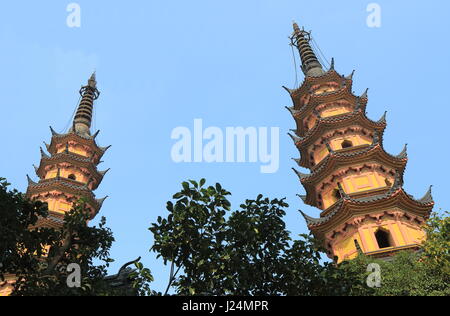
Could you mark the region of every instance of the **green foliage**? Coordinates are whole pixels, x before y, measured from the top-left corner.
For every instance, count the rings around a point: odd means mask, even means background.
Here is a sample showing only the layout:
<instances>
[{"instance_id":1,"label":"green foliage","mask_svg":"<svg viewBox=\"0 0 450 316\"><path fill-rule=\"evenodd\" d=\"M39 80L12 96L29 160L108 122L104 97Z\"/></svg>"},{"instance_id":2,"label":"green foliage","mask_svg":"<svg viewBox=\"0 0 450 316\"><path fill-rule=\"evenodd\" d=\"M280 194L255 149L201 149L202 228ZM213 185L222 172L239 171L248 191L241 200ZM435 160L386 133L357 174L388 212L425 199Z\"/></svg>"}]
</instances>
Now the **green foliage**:
<instances>
[{"instance_id":1,"label":"green foliage","mask_svg":"<svg viewBox=\"0 0 450 316\"><path fill-rule=\"evenodd\" d=\"M301 235L299 239L292 240L283 220L288 204L283 200L275 199L271 200L260 195L254 200L246 200L237 211L230 212L230 204L226 198L231 194L219 185L204 187L206 181L202 179L199 183L195 181L183 182L181 191L174 195L175 202L167 202L168 218L159 217L150 229L154 233L155 243L152 250L162 257L165 263L170 262L172 267L166 294L172 286L178 295L300 295L407 296L449 295L449 219L432 216L427 227L428 239L423 245L421 252L401 252L390 260L378 260L361 255L354 260L337 265L333 263L323 261L321 257L322 250L315 239L307 235ZM370 263L377 263L381 269L381 288L369 287L366 281L373 271L367 270Z\"/></svg>"},{"instance_id":2,"label":"green foliage","mask_svg":"<svg viewBox=\"0 0 450 316\"><path fill-rule=\"evenodd\" d=\"M40 202L30 202L25 199L23 195L16 190L8 190L9 185L4 178L0 178L0 241L0 263L2 264L0 268L0 281L3 281L5 275L17 271L24 274L30 272L40 265L40 259L45 253L45 248L41 245L52 241L56 237L56 232L52 230L43 228L35 229L28 229L35 225L40 217L46 217L48 213L47 206Z\"/></svg>"},{"instance_id":3,"label":"green foliage","mask_svg":"<svg viewBox=\"0 0 450 316\"><path fill-rule=\"evenodd\" d=\"M435 213L431 216L426 227L427 239L422 246L423 252L423 261L433 269L441 272L444 277L446 277L446 281L450 283L450 217L448 217L449 212L445 212L443 216L439 216L439 214Z\"/></svg>"},{"instance_id":4,"label":"green foliage","mask_svg":"<svg viewBox=\"0 0 450 316\"><path fill-rule=\"evenodd\" d=\"M226 256L230 258L227 267L230 277L230 293L240 295L275 295L280 294L282 280L286 271L281 263L285 258L285 252L289 247L290 237L282 218L285 214L284 208L289 206L284 200L270 200L260 195L254 200L247 200L240 206L242 211L236 211L231 214L227 222L226 247Z\"/></svg>"},{"instance_id":5,"label":"green foliage","mask_svg":"<svg viewBox=\"0 0 450 316\"><path fill-rule=\"evenodd\" d=\"M220 185L203 187L204 181L197 182L191 181L182 183L183 190L173 196L176 200L175 204L171 202L167 202L168 218L159 217L157 221L150 229L153 233L155 241L152 250L158 253L158 257L162 257L165 264L170 261L172 265L168 289L172 284L179 289L179 294L198 294L213 291L225 291L225 282L227 278L217 278L217 271L224 271L229 259L224 256L224 240L226 232L225 213L230 209L230 204L226 197L230 193L222 189ZM185 274L175 280L182 266Z\"/></svg>"},{"instance_id":6,"label":"green foliage","mask_svg":"<svg viewBox=\"0 0 450 316\"><path fill-rule=\"evenodd\" d=\"M241 206L241 210L230 213L230 203L226 198L231 194L219 185L204 187L206 181L202 179L199 183L195 181L183 182L181 191L174 195L175 203L167 202L168 218L159 217L150 229L154 235L155 242L151 250L163 258L165 264L170 261L172 266L167 293L172 286L179 295L341 295L349 291L348 285L354 284L350 280L353 275L341 273L334 264L320 264L320 253L312 238L304 235L298 240L292 241L283 219L288 204L283 200L275 199L271 200L260 195L254 200L247 200ZM347 279L342 280L341 275Z\"/></svg>"},{"instance_id":7,"label":"green foliage","mask_svg":"<svg viewBox=\"0 0 450 316\"><path fill-rule=\"evenodd\" d=\"M48 246L50 250L48 255L36 256L32 253L27 254L31 257L36 257L40 262L39 266L27 266L25 270L17 269L10 271L15 273L17 280L13 295L25 296L59 295L63 296L84 295L110 295L110 289L104 279L107 273L106 269L112 261L109 256L109 250L114 239L110 230L105 227L106 222L103 217L98 227L90 227L86 224L90 216L84 207L84 202L79 203L65 217L63 228L59 230L53 230L53 238L42 243L41 246ZM81 287L68 287L66 282L68 277L67 266L72 263L80 265L82 278ZM94 260L103 262L99 265L95 265Z\"/></svg>"},{"instance_id":8,"label":"green foliage","mask_svg":"<svg viewBox=\"0 0 450 316\"><path fill-rule=\"evenodd\" d=\"M135 262L135 270L131 273L129 277L133 280L132 283L132 288L136 290L138 296L158 296L162 294L156 292L150 288L150 283L154 282L154 277L149 269L144 267L142 263L138 261L139 262Z\"/></svg>"},{"instance_id":9,"label":"green foliage","mask_svg":"<svg viewBox=\"0 0 450 316\"><path fill-rule=\"evenodd\" d=\"M123 288L113 287L106 279L107 269L112 261L109 251L114 240L111 230L106 227L106 221L103 217L98 226L91 227L87 225L90 215L84 206L85 202L81 200L66 214L62 229L36 227L38 220L48 216L47 204L30 201L16 190L8 190L9 185L4 179L0 179L0 237L2 241L0 245L0 281L7 275L14 275L17 280L12 295L17 296L71 296L100 295L121 295L125 293ZM69 274L67 267L71 264L78 264L81 269L81 287L68 287L67 282ZM137 292L141 291L141 285L150 280L150 271L140 271L141 278L133 281Z\"/></svg>"},{"instance_id":10,"label":"green foliage","mask_svg":"<svg viewBox=\"0 0 450 316\"><path fill-rule=\"evenodd\" d=\"M428 237L418 252L401 252L389 261L370 258L362 255L355 259L338 265L322 260L320 244L312 236L302 235L293 240L283 220L288 206L284 199L269 199L260 195L254 200L246 200L234 213L227 198L231 193L223 189L221 185L205 186L206 180L182 182L182 190L173 196L174 201L167 202L168 217L159 217L151 227L155 242L151 250L172 266L165 295L172 289L179 295L324 295L403 296L450 295L449 283L450 269L450 221L448 217L435 214L431 217L426 228ZM135 270L128 276L132 287L111 286L117 280L111 277L106 278L106 270L112 261L109 251L114 239L103 217L97 227L87 226L89 216L81 199L66 216L62 230L36 227L37 220L49 216L46 204L27 200L22 194L15 190L8 190L9 183L0 178L0 285L5 276L13 274L17 279L13 295L78 295L95 295L99 296L122 295L163 295L150 289L153 278L150 270L144 267L139 260L135 261ZM66 267L73 262L81 267L82 287L71 288L66 285L68 274ZM381 288L367 287L366 280L372 272L366 269L370 263L377 263L381 269Z\"/></svg>"}]
</instances>

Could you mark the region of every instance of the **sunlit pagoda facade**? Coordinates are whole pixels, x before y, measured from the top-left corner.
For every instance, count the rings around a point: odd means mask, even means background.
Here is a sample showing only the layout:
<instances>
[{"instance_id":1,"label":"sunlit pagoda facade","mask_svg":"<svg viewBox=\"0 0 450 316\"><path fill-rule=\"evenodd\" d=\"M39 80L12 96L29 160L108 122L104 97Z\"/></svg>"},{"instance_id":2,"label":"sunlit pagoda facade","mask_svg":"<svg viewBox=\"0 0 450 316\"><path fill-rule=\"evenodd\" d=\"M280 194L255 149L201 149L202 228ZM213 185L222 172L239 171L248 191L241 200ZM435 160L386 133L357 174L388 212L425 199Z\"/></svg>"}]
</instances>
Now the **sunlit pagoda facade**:
<instances>
[{"instance_id":1,"label":"sunlit pagoda facade","mask_svg":"<svg viewBox=\"0 0 450 316\"><path fill-rule=\"evenodd\" d=\"M41 160L39 166L35 166L36 173L39 178L39 182L35 182L28 176L27 198L35 199L48 203L49 215L46 219L41 219L38 225L47 227L60 228L63 223L64 216L80 198L84 198L92 220L99 211L106 198L97 199L93 191L97 189L108 170L99 171L96 166L101 163L101 158L109 147L99 147L96 142L99 131L92 135L91 130L94 102L99 96L96 79L94 73L88 81L87 85L82 87L80 91L81 98L71 127L67 133L59 134L51 128L52 136L50 144L45 144L47 153L41 147Z\"/></svg>"},{"instance_id":2,"label":"sunlit pagoda facade","mask_svg":"<svg viewBox=\"0 0 450 316\"><path fill-rule=\"evenodd\" d=\"M73 205L82 197L86 202L86 206L93 219L99 211L106 197L98 200L93 192L97 189L108 170L99 171L96 166L101 163L101 158L109 147L99 147L96 142L99 131L91 136L91 126L93 115L94 102L100 95L94 73L88 80L88 84L80 89L80 101L70 129L67 133L61 134L57 133L50 127L52 134L51 143L45 145L48 154L41 148L41 160L39 166L35 166L36 173L39 178L38 182L33 181L28 175L28 186L26 196L33 200L39 200L48 204L49 214L47 218L42 218L38 220L37 226L59 229L63 226L65 213L70 211ZM0 285L0 296L6 296L11 293L15 279L14 275L7 275L4 284Z\"/></svg>"},{"instance_id":3,"label":"sunlit pagoda facade","mask_svg":"<svg viewBox=\"0 0 450 316\"><path fill-rule=\"evenodd\" d=\"M355 258L361 252L374 257L386 258L403 249L417 249L419 244L426 238L423 226L434 205L430 188L423 198L417 199L406 193L403 187L403 177L407 161L407 146L397 155L391 155L383 149L383 135L386 128L386 113L377 122L366 117L366 108L368 101L367 89L361 96L355 96L352 91L353 73L348 76L341 75L334 70L334 59L328 71L324 69L311 45L310 33L300 28L294 22L294 32L291 38L293 46L298 48L305 78L299 89L286 89L292 98L293 106L288 108L295 120L297 126L290 134L300 153L300 159L294 159L299 166L311 170L307 174L294 169L306 191L306 195L300 195L305 204L321 209L320 216L313 217L302 212L310 230L323 244L330 258L337 258L338 262Z\"/></svg>"}]
</instances>

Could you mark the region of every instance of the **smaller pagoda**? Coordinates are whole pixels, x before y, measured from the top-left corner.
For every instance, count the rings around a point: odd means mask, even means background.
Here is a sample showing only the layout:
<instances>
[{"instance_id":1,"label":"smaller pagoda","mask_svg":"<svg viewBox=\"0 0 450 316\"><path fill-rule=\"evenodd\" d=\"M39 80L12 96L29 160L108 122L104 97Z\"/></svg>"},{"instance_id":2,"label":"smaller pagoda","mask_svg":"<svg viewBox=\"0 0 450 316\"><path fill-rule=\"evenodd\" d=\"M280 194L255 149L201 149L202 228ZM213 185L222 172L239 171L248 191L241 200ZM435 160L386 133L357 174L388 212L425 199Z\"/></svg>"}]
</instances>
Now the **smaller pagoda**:
<instances>
[{"instance_id":1,"label":"smaller pagoda","mask_svg":"<svg viewBox=\"0 0 450 316\"><path fill-rule=\"evenodd\" d=\"M97 167L102 157L109 147L102 147L97 145L96 141L99 131L92 135L90 130L92 120L94 101L99 97L100 93L97 88L95 73L90 77L87 85L82 87L80 91L81 99L70 130L64 134L59 134L50 127L52 135L50 144L45 144L48 154L41 147L41 158L40 165L34 168L39 179L37 183L28 176L28 187L26 196L31 199L39 200L48 204L49 216L39 221L38 226L57 228L62 227L65 213L71 210L72 206L81 198L85 199L92 219L97 215L106 197L98 200L93 192L97 189L108 170L99 171Z\"/></svg>"}]
</instances>

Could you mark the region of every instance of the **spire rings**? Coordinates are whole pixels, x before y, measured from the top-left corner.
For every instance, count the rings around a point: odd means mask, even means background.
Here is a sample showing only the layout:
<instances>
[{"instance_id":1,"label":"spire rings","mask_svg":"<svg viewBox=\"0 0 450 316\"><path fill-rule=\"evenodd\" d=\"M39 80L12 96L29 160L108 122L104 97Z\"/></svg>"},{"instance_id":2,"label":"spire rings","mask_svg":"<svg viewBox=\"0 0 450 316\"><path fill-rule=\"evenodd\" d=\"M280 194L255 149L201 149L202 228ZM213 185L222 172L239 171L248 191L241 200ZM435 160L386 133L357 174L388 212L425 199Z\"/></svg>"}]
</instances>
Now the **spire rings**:
<instances>
[{"instance_id":1,"label":"spire rings","mask_svg":"<svg viewBox=\"0 0 450 316\"><path fill-rule=\"evenodd\" d=\"M100 95L100 91L96 88L94 88L90 86L84 86L79 90L80 95L84 97L86 94L90 94L93 96L93 100L97 100Z\"/></svg>"}]
</instances>

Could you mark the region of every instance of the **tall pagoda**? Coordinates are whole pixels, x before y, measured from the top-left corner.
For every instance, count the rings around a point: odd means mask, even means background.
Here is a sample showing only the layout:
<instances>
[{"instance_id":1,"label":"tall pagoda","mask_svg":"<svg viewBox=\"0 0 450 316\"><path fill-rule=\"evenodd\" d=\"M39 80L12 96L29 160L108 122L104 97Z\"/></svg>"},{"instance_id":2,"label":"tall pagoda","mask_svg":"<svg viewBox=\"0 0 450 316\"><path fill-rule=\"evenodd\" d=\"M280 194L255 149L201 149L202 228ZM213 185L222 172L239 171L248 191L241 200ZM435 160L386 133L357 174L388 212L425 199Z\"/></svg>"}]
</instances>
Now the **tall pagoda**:
<instances>
[{"instance_id":1,"label":"tall pagoda","mask_svg":"<svg viewBox=\"0 0 450 316\"><path fill-rule=\"evenodd\" d=\"M335 71L333 59L329 70L325 70L312 49L310 32L301 29L294 22L294 31L291 39L292 45L298 48L302 64L301 68L306 78L298 89L286 89L289 93L294 105L288 109L296 121L296 129L289 134L300 152L301 158L295 160L299 166L311 170L308 175L294 169L307 193L300 196L304 203L321 209L320 217L316 218L302 213L310 230L323 244L330 258L337 258L338 262L355 258L359 251L374 257L387 257L402 249L416 249L426 236L422 227L434 205L430 188L423 198L417 199L406 193L403 187L403 176L407 162L407 146L396 156L387 153L383 147L383 136L386 126L386 113L377 122L366 117L366 108L368 101L367 89L361 96L356 96L352 93L353 73L348 76L342 76Z\"/></svg>"},{"instance_id":2,"label":"tall pagoda","mask_svg":"<svg viewBox=\"0 0 450 316\"><path fill-rule=\"evenodd\" d=\"M41 159L39 167L35 167L36 173L40 180L36 183L28 176L28 185L26 196L31 199L39 200L48 204L49 215L45 218L40 218L37 223L37 227L46 227L59 229L63 226L65 213L71 210L73 204L81 198L86 199L86 206L93 219L99 211L106 197L98 200L93 192L98 187L107 171L98 171L97 166L101 161L102 157L109 147L99 147L96 142L99 131L92 135L90 131L93 113L94 102L100 95L94 73L90 78L87 85L80 89L81 98L71 127L67 133L63 134L56 133L50 126L52 136L50 144L45 144L48 154L41 148ZM15 279L15 275L6 275L6 280L0 286L0 296L7 296L11 293Z\"/></svg>"},{"instance_id":3,"label":"tall pagoda","mask_svg":"<svg viewBox=\"0 0 450 316\"><path fill-rule=\"evenodd\" d=\"M49 216L39 221L38 226L58 228L62 227L65 213L71 210L73 204L83 197L86 201L86 206L91 215L91 220L98 213L106 197L98 200L93 192L97 189L107 171L99 171L96 166L101 162L101 158L109 147L99 147L96 142L99 131L92 135L90 131L93 113L94 101L99 97L100 93L97 88L95 73L90 78L87 85L80 89L81 98L71 127L67 133L59 134L50 127L52 135L50 144L45 144L48 155L41 147L41 158L40 165L34 169L40 180L37 184L28 176L28 187L26 195L31 199L35 199L48 203Z\"/></svg>"}]
</instances>

